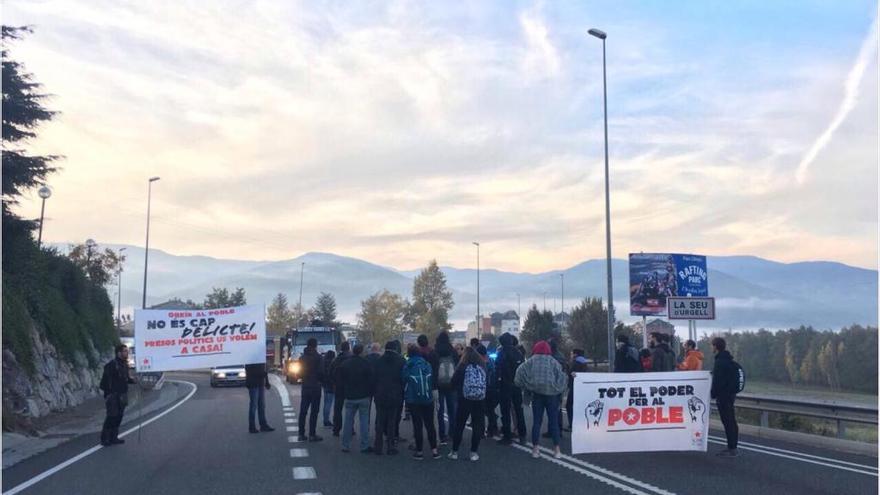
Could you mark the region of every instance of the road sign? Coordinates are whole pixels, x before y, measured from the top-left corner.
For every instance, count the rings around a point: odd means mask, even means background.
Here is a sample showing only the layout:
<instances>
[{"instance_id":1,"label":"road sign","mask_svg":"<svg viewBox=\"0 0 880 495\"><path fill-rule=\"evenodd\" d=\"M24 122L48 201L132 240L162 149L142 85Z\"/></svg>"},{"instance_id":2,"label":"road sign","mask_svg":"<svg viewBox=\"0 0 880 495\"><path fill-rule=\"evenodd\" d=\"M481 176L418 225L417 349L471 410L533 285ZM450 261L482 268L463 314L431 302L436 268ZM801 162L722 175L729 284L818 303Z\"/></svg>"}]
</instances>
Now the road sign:
<instances>
[{"instance_id":1,"label":"road sign","mask_svg":"<svg viewBox=\"0 0 880 495\"><path fill-rule=\"evenodd\" d=\"M715 297L667 297L668 313L668 319L673 320L715 320Z\"/></svg>"}]
</instances>

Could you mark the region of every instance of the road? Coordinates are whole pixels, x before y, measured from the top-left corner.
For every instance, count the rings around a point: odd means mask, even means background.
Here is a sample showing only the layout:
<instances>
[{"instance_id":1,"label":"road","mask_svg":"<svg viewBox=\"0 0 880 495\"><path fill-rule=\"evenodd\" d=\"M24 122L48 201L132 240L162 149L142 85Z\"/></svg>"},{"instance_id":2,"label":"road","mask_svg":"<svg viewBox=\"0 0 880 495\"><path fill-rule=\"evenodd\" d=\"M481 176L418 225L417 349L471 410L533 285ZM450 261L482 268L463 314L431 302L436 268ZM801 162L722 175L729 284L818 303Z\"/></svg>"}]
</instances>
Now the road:
<instances>
[{"instance_id":1,"label":"road","mask_svg":"<svg viewBox=\"0 0 880 495\"><path fill-rule=\"evenodd\" d=\"M47 494L96 494L117 491L128 494L295 494L304 493L343 494L416 493L422 495L458 492L472 494L569 493L657 495L684 494L864 494L877 493L877 459L743 437L741 458L722 459L713 455L722 448L718 431L708 453L647 453L568 455L558 461L547 455L533 460L524 446L500 446L491 440L482 442L479 461L441 459L414 461L404 446L399 456L380 456L341 452L338 440L323 429L323 443L297 443L293 429L299 402L299 387L274 380L273 391L267 393L267 417L276 432L253 434L247 432L247 392L242 388L210 389L207 372L171 373L168 378L182 382L180 397L169 409L144 417L145 425L139 435L131 426L124 445L101 449L93 435L81 437L3 471L2 493ZM411 437L410 422L401 423L401 434ZM563 440L563 452L569 454L568 441Z\"/></svg>"}]
</instances>

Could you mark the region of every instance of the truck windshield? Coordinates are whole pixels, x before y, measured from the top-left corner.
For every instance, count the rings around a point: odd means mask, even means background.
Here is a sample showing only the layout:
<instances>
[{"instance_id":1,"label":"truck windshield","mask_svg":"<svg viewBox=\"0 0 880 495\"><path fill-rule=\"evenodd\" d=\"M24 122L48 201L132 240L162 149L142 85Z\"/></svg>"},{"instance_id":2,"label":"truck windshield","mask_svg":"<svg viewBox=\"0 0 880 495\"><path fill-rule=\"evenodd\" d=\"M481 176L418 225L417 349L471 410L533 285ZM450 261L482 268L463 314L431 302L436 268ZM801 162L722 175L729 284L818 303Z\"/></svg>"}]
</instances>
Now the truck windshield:
<instances>
[{"instance_id":1,"label":"truck windshield","mask_svg":"<svg viewBox=\"0 0 880 495\"><path fill-rule=\"evenodd\" d=\"M333 332L299 332L295 334L294 345L301 346L305 346L307 342L310 338L316 338L318 345L334 345Z\"/></svg>"}]
</instances>

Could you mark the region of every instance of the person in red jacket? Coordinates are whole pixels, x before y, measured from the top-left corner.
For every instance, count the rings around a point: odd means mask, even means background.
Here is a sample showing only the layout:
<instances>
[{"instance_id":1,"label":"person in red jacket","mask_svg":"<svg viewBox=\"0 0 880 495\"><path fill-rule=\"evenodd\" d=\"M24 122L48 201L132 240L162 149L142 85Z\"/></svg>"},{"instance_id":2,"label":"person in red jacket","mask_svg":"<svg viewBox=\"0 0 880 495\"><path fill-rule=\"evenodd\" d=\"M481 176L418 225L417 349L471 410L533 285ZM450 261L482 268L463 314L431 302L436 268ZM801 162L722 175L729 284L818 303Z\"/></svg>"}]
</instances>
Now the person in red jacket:
<instances>
[{"instance_id":1,"label":"person in red jacket","mask_svg":"<svg viewBox=\"0 0 880 495\"><path fill-rule=\"evenodd\" d=\"M686 357L683 362L677 365L677 370L685 371L702 370L704 356L702 352L696 349L696 343L692 340L687 340L685 344Z\"/></svg>"}]
</instances>

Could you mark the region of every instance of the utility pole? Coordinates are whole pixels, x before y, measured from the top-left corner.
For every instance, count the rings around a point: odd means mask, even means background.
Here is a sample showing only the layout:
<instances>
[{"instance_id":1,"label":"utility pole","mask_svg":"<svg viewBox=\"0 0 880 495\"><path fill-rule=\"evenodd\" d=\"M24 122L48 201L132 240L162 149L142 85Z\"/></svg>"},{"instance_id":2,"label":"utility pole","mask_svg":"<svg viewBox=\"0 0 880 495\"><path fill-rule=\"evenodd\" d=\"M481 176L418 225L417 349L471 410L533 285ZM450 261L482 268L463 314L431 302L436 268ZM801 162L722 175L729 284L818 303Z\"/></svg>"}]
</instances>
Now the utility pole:
<instances>
[{"instance_id":1,"label":"utility pole","mask_svg":"<svg viewBox=\"0 0 880 495\"><path fill-rule=\"evenodd\" d=\"M143 290L142 297L142 308L146 310L147 286L148 262L149 248L150 217L151 207L151 187L153 182L160 180L160 176L149 178L148 185L148 204L147 217L146 232L144 270Z\"/></svg>"}]
</instances>

